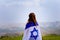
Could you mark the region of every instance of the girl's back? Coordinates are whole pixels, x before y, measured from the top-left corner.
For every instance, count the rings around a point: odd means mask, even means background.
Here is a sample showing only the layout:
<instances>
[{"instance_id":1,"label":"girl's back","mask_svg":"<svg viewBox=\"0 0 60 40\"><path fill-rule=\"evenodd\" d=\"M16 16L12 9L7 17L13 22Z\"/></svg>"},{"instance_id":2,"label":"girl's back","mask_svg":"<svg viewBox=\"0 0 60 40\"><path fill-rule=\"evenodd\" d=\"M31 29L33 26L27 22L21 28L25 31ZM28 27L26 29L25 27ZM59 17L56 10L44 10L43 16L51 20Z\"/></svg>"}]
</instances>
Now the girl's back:
<instances>
[{"instance_id":1,"label":"girl's back","mask_svg":"<svg viewBox=\"0 0 60 40\"><path fill-rule=\"evenodd\" d=\"M23 40L42 40L40 29L40 28L36 20L35 15L34 13L30 13L29 17L28 22L26 25L23 37Z\"/></svg>"}]
</instances>

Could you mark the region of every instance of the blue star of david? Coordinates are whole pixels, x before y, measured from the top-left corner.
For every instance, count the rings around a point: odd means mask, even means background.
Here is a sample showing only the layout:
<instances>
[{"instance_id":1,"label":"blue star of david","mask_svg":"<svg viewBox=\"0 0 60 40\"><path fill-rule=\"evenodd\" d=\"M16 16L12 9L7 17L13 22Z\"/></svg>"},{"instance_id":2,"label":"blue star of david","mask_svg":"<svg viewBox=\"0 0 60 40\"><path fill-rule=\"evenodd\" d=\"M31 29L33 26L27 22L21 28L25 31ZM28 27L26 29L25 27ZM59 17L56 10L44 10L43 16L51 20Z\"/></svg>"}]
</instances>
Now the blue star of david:
<instances>
[{"instance_id":1,"label":"blue star of david","mask_svg":"<svg viewBox=\"0 0 60 40\"><path fill-rule=\"evenodd\" d=\"M31 36L29 37L32 37L36 40L38 36L38 30L37 31L34 27L33 31L31 31ZM37 33L37 35L32 34L35 32Z\"/></svg>"}]
</instances>

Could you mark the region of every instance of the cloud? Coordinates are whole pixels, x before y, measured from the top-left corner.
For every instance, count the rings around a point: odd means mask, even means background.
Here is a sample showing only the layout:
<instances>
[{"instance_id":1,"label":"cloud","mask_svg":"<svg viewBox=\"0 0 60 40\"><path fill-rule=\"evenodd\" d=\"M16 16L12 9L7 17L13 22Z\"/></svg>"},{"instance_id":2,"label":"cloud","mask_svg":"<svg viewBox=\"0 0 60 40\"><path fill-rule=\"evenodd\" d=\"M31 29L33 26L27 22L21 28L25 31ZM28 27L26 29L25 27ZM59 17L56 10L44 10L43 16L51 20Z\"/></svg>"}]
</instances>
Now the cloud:
<instances>
[{"instance_id":1,"label":"cloud","mask_svg":"<svg viewBox=\"0 0 60 40\"><path fill-rule=\"evenodd\" d=\"M60 11L59 12L60 8L59 3L58 1L53 1L55 0L51 1L53 0L0 0L0 14L1 14L0 18L1 20L0 21L4 22L2 21L9 22L7 21L14 22L20 22L20 21L24 22L26 19L27 21L28 15L30 12L35 12L36 16L37 14L37 18L39 21L43 21L41 20L46 21L49 20L47 21L53 20L53 21L57 19L55 18L58 18L57 21L59 19L60 15L59 17L56 15L59 15ZM22 18L24 19L20 19L21 18ZM56 13L57 13L58 14L56 14ZM53 17L53 15L54 15L54 16ZM24 18L24 17L25 17L26 18ZM9 19L11 20L8 20Z\"/></svg>"},{"instance_id":2,"label":"cloud","mask_svg":"<svg viewBox=\"0 0 60 40\"><path fill-rule=\"evenodd\" d=\"M50 21L59 21L59 19L60 19L58 15L59 15L60 11L59 12L60 8L60 5L59 7L60 3L60 0L44 0L46 1L42 0L44 1L41 0L40 4L41 12L41 13L46 15L48 17L47 20ZM45 18L46 18L46 17L45 16Z\"/></svg>"}]
</instances>

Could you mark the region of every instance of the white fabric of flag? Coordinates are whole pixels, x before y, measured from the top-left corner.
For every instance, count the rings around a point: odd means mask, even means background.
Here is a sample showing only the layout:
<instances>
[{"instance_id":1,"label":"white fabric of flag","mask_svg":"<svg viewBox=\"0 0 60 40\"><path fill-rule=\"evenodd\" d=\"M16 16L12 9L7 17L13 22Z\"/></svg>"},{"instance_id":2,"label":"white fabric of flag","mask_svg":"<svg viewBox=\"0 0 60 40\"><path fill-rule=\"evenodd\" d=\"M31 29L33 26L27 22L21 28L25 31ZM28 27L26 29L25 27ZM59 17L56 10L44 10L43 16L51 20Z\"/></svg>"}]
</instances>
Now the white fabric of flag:
<instances>
[{"instance_id":1,"label":"white fabric of flag","mask_svg":"<svg viewBox=\"0 0 60 40\"><path fill-rule=\"evenodd\" d=\"M28 28L24 31L23 40L42 40L42 38L40 28L39 26L35 26Z\"/></svg>"}]
</instances>

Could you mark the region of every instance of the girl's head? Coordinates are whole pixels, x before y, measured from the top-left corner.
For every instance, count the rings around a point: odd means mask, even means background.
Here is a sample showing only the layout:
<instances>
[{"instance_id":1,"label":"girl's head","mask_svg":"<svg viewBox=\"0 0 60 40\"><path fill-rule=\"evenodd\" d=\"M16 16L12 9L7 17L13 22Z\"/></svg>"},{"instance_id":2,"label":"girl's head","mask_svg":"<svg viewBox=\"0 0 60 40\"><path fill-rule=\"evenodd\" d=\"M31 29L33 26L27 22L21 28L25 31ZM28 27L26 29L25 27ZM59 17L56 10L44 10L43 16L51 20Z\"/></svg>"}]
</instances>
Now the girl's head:
<instances>
[{"instance_id":1,"label":"girl's head","mask_svg":"<svg viewBox=\"0 0 60 40\"><path fill-rule=\"evenodd\" d=\"M29 15L28 23L29 22L34 22L35 25L36 23L36 18L34 13L32 11Z\"/></svg>"}]
</instances>

